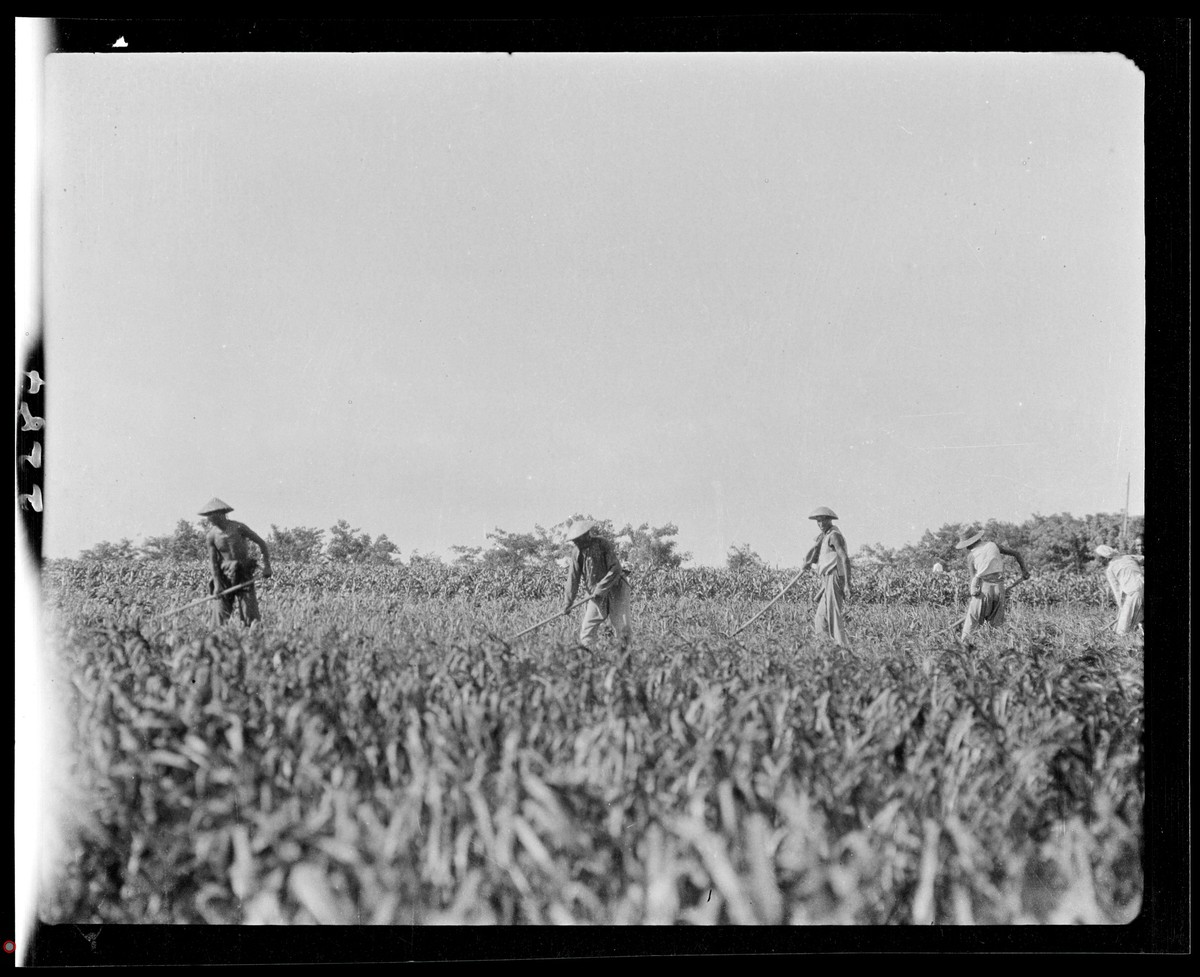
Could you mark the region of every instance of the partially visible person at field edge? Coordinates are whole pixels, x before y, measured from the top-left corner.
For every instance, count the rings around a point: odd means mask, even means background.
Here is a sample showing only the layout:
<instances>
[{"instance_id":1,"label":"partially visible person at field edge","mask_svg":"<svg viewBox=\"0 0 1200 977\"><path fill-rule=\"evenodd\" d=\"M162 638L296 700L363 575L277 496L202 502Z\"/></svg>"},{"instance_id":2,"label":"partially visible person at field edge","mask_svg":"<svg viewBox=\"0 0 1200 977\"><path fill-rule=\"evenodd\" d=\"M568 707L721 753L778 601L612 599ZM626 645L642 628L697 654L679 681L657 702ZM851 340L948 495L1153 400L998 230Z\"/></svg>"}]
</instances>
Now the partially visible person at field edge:
<instances>
[{"instance_id":1,"label":"partially visible person at field edge","mask_svg":"<svg viewBox=\"0 0 1200 977\"><path fill-rule=\"evenodd\" d=\"M587 602L578 640L585 645L590 645L602 623L607 620L618 638L628 638L631 633L629 606L629 586L614 543L599 533L595 521L579 520L568 526L565 540L572 545L565 590L564 609L569 608L574 601L581 583L593 598Z\"/></svg>"},{"instance_id":2,"label":"partially visible person at field edge","mask_svg":"<svg viewBox=\"0 0 1200 977\"><path fill-rule=\"evenodd\" d=\"M970 597L960 639L965 641L973 631L983 625L997 627L1004 623L1007 597L1004 581L1003 556L1015 558L1022 572L1021 580L1027 580L1030 575L1023 558L1019 552L983 538L983 530L960 536L955 549L967 551L967 560L972 572L969 587Z\"/></svg>"},{"instance_id":3,"label":"partially visible person at field edge","mask_svg":"<svg viewBox=\"0 0 1200 977\"><path fill-rule=\"evenodd\" d=\"M1107 583L1120 612L1115 627L1116 633L1124 635L1136 628L1143 633L1144 577L1143 567L1136 555L1122 555L1108 545L1099 545L1094 552L1102 562Z\"/></svg>"},{"instance_id":4,"label":"partially visible person at field edge","mask_svg":"<svg viewBox=\"0 0 1200 977\"><path fill-rule=\"evenodd\" d=\"M804 567L814 566L821 588L813 623L814 632L819 636L829 637L842 647L849 647L845 627L843 607L851 592L851 566L845 541L841 531L832 524L838 517L829 507L819 506L807 517L817 522L820 532L813 547L807 553Z\"/></svg>"},{"instance_id":5,"label":"partially visible person at field edge","mask_svg":"<svg viewBox=\"0 0 1200 977\"><path fill-rule=\"evenodd\" d=\"M1132 547L1133 555L1137 559L1138 563L1144 565L1144 535L1140 533L1134 536Z\"/></svg>"},{"instance_id":6,"label":"partially visible person at field edge","mask_svg":"<svg viewBox=\"0 0 1200 977\"><path fill-rule=\"evenodd\" d=\"M268 548L264 540L246 525L228 518L227 513L233 511L228 504L215 497L199 512L211 526L206 536L212 574L209 584L209 594L216 594L241 584L249 584L231 593L215 598L213 602L212 626L220 626L230 619L236 603L241 621L248 626L261 619L253 579L258 563L250 554L248 543L254 543L261 551L264 579L271 578L272 572Z\"/></svg>"}]
</instances>

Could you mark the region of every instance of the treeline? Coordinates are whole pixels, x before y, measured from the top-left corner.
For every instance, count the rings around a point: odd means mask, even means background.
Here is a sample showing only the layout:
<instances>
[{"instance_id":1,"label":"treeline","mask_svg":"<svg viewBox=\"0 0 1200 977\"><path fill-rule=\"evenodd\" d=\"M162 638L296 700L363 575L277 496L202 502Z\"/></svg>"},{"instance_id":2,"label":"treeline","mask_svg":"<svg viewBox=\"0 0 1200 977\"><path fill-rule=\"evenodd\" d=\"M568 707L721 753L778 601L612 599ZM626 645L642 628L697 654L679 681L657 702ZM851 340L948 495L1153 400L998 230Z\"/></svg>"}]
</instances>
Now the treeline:
<instances>
[{"instance_id":1,"label":"treeline","mask_svg":"<svg viewBox=\"0 0 1200 977\"><path fill-rule=\"evenodd\" d=\"M893 549L879 544L863 545L854 556L856 562L928 570L938 563L948 568L963 555L954 546L965 530L984 529L989 538L1022 551L1031 568L1080 572L1090 567L1095 547L1103 543L1122 549L1122 514L1104 513L1079 517L1064 513L1048 516L1036 515L1020 524L991 520L983 524L947 523L937 530L927 530L916 543ZM398 546L384 534L374 537L340 519L327 530L311 527L282 528L272 524L266 539L273 561L305 564L322 562L389 565L404 563ZM528 532L511 532L498 528L487 535L487 546L453 546L449 565L495 569L535 568L561 559L569 552L563 541L565 528L575 519L593 517L577 515L549 527L538 525ZM597 520L601 532L616 542L622 561L637 568L678 568L692 556L677 549L678 528L673 522L660 526L626 523L618 528L612 520ZM207 559L206 525L181 519L172 533L151 537L139 546L124 538L119 543L103 542L79 554L83 560L133 559L186 561ZM726 555L726 568L737 570L766 566L749 544L732 545ZM408 565L447 563L439 555L412 553ZM1128 540L1144 531L1144 516L1128 518Z\"/></svg>"},{"instance_id":2,"label":"treeline","mask_svg":"<svg viewBox=\"0 0 1200 977\"><path fill-rule=\"evenodd\" d=\"M384 533L375 538L341 519L328 530L311 527L282 528L273 524L265 537L273 561L305 564L322 562L389 565L403 562L399 548ZM516 569L539 566L560 559L569 553L563 541L565 528L575 519L589 518L578 514L548 528L538 525L528 532L511 532L498 528L487 535L487 547L454 546L450 565ZM80 553L80 560L132 559L185 561L207 560L206 524L180 519L172 533L150 537L139 546L126 538L117 543L103 542ZM618 529L612 520L596 520L602 533L616 541L622 560L639 567L677 568L692 556L677 550L678 527L672 523L656 527L644 522L636 527L628 523ZM439 555L412 553L408 565L446 563Z\"/></svg>"},{"instance_id":3,"label":"treeline","mask_svg":"<svg viewBox=\"0 0 1200 977\"><path fill-rule=\"evenodd\" d=\"M992 520L982 523L947 523L937 530L927 530L916 543L893 549L878 544L861 546L856 559L889 566L930 569L937 562L948 568L954 560L962 561L963 553L955 549L956 542L967 531L984 530L986 537L1022 552L1030 568L1081 572L1093 565L1095 547L1104 544L1124 550L1133 537L1144 533L1144 516L1129 516L1127 538L1121 538L1125 517L1120 513L1101 513L1077 517L1066 512L1047 516L1036 514L1021 524Z\"/></svg>"},{"instance_id":4,"label":"treeline","mask_svg":"<svg viewBox=\"0 0 1200 977\"><path fill-rule=\"evenodd\" d=\"M273 561L312 563L323 561L361 563L391 564L399 559L399 549L384 533L375 538L339 519L328 531L310 527L281 528L272 524L270 533L265 536ZM140 546L125 538L116 543L102 542L80 554L82 560L104 560L116 558L129 558L178 561L207 560L206 524L180 519L172 533L147 538Z\"/></svg>"},{"instance_id":5,"label":"treeline","mask_svg":"<svg viewBox=\"0 0 1200 977\"><path fill-rule=\"evenodd\" d=\"M509 532L498 528L486 536L490 542L487 547L453 546L454 565L481 565L485 567L535 567L561 558L570 553L563 541L565 530L575 520L595 517L576 514L571 518L547 528L537 524L531 532ZM616 542L621 561L637 567L676 568L691 558L691 554L677 551L678 527L672 522L656 528L645 522L637 526L627 523L618 529L612 519L596 520L599 532Z\"/></svg>"}]
</instances>

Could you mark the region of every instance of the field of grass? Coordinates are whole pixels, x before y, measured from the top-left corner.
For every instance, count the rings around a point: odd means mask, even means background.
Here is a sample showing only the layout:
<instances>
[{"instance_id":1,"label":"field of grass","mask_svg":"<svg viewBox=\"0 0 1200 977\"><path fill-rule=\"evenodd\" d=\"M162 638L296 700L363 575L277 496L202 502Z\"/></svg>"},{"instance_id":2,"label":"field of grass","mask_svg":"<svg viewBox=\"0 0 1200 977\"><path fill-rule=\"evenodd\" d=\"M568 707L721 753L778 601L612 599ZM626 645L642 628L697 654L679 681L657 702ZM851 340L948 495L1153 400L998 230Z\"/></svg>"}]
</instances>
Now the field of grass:
<instances>
[{"instance_id":1,"label":"field of grass","mask_svg":"<svg viewBox=\"0 0 1200 977\"><path fill-rule=\"evenodd\" d=\"M849 612L850 652L812 638L808 581L734 640L723 637L776 594L785 571L737 575L715 570L634 578L634 641L576 645L578 613L508 645L503 639L558 609L558 573L499 576L281 567L260 592L263 627L208 630L205 606L168 619L161 612L203 595L203 567L98 567L61 561L43 576L47 623L73 756L64 781L67 841L56 882L43 896L40 917L50 923L732 923L877 924L1124 923L1142 904L1142 649L1104 630L1113 615L1094 580L1036 578L1015 594L1007 625L964 651L954 641L962 580L859 574Z\"/></svg>"}]
</instances>

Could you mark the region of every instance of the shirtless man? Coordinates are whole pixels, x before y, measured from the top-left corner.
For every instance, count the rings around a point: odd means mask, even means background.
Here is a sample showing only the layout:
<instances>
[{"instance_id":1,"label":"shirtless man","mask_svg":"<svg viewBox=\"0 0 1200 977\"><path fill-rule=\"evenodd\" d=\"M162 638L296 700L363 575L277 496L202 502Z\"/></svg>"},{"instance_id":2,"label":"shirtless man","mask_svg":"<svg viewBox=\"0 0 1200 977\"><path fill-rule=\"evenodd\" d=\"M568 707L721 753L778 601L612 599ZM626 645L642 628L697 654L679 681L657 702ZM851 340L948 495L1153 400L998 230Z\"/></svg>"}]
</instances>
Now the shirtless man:
<instances>
[{"instance_id":1,"label":"shirtless man","mask_svg":"<svg viewBox=\"0 0 1200 977\"><path fill-rule=\"evenodd\" d=\"M267 545L264 540L244 524L227 518L227 513L233 509L215 496L200 513L212 527L205 536L212 569L212 579L209 585L210 593L218 593L236 585L252 581L258 562L249 554L248 541L256 544L261 552L263 565L263 579L271 578L272 572ZM260 619L254 585L250 583L246 587L215 599L211 623L218 627L230 619L236 600L241 620L248 626Z\"/></svg>"}]
</instances>

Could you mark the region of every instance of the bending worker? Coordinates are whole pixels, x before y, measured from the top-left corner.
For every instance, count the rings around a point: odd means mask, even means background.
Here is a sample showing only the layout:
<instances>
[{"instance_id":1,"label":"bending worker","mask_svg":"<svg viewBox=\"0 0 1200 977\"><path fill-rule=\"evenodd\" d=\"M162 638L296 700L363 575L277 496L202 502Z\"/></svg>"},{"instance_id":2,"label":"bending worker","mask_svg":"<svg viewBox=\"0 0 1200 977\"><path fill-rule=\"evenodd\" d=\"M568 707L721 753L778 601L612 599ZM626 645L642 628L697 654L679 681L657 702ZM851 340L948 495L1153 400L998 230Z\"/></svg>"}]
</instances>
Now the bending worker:
<instances>
[{"instance_id":1,"label":"bending worker","mask_svg":"<svg viewBox=\"0 0 1200 977\"><path fill-rule=\"evenodd\" d=\"M1016 560L1022 572L1021 580L1029 579L1030 574L1020 553L991 541L983 541L984 531L963 534L956 544L956 549L968 551L966 555L972 572L969 588L970 598L960 638L965 641L972 631L984 624L994 627L1000 626L1005 621L1006 591L1003 578L1003 556L1010 556Z\"/></svg>"},{"instance_id":2,"label":"bending worker","mask_svg":"<svg viewBox=\"0 0 1200 977\"><path fill-rule=\"evenodd\" d=\"M1110 546L1100 545L1094 551L1102 560L1108 585L1120 612L1115 629L1117 634L1127 634L1135 628L1143 630L1144 571L1138 555L1121 555Z\"/></svg>"},{"instance_id":3,"label":"bending worker","mask_svg":"<svg viewBox=\"0 0 1200 977\"><path fill-rule=\"evenodd\" d=\"M844 601L851 595L850 562L843 536L833 523L838 517L831 509L822 506L813 510L808 518L816 521L820 530L814 545L806 554L805 567L814 566L822 587L813 622L816 635L832 638L840 647L848 647L843 612Z\"/></svg>"},{"instance_id":4,"label":"bending worker","mask_svg":"<svg viewBox=\"0 0 1200 977\"><path fill-rule=\"evenodd\" d=\"M212 573L209 585L210 593L216 594L242 583L249 583L246 587L213 600L212 625L219 626L229 620L236 602L241 620L248 626L261 618L252 579L258 562L250 556L248 542L257 545L262 554L264 579L272 577L272 572L267 544L252 530L243 523L228 519L226 514L233 510L229 505L214 496L200 513L211 526L206 538Z\"/></svg>"},{"instance_id":5,"label":"bending worker","mask_svg":"<svg viewBox=\"0 0 1200 977\"><path fill-rule=\"evenodd\" d=\"M579 519L568 527L565 540L575 546L570 561L565 591L565 608L569 608L574 601L581 581L593 597L587 603L580 631L580 643L589 645L603 621L607 619L618 638L627 638L631 632L629 613L629 588L614 543L598 534L596 522Z\"/></svg>"}]
</instances>

